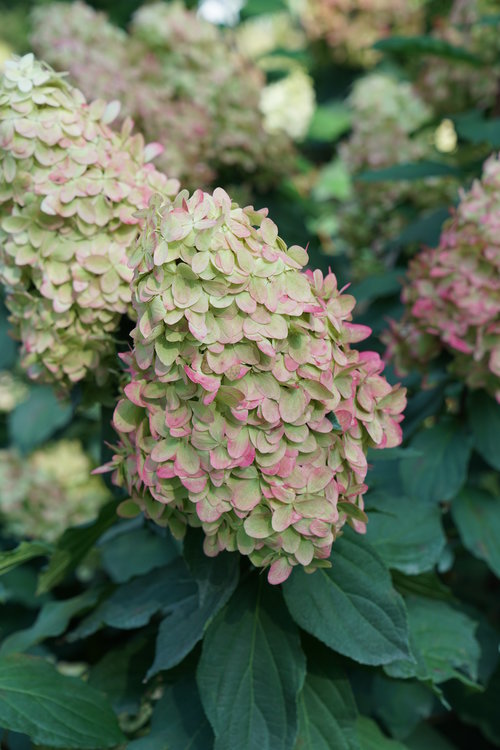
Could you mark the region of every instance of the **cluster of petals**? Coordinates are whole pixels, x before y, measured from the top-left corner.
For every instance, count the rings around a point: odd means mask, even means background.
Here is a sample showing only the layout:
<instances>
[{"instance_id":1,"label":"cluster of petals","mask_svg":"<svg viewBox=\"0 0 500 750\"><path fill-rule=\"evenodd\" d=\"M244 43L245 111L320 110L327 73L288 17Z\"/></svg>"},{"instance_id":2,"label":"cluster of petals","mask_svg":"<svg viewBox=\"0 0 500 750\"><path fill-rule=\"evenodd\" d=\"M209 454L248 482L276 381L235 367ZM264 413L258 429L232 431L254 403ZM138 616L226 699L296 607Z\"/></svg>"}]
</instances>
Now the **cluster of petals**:
<instances>
[{"instance_id":1,"label":"cluster of petals","mask_svg":"<svg viewBox=\"0 0 500 750\"><path fill-rule=\"evenodd\" d=\"M327 564L333 542L345 522L364 532L363 495L366 489L367 447L392 447L400 443L405 391L390 385L382 375L383 363L376 352L360 352L349 345L366 338L371 329L350 322L355 299L337 288L336 276L302 271L308 256L301 246L286 247L266 209L239 208L220 187L212 193L181 191L173 203L153 201L132 262L135 269L133 302L137 315L133 352L125 357L131 377L114 412L114 425L121 439L111 466L115 468L114 482L127 487L133 503L125 502L124 513L135 507L181 536L187 525L203 527L207 555L238 550L259 567L269 567L269 582L283 582L297 563L310 570Z\"/></svg>"},{"instance_id":2,"label":"cluster of petals","mask_svg":"<svg viewBox=\"0 0 500 750\"><path fill-rule=\"evenodd\" d=\"M105 361L114 351L113 334L119 326L121 316L131 310L130 284L133 274L128 265L127 253L138 231L137 211L146 207L152 194L158 191L175 194L179 188L176 180L169 180L146 161L158 153L157 143L146 147L141 135L131 135L132 123L126 120L119 133L108 127L119 107L115 101L107 105L100 100L88 105L82 93L73 88L58 74L29 55L7 61L0 85L0 224L4 236L0 248L0 278L6 289L7 302L17 337L22 341L22 363L32 378L58 381L67 384L81 380L91 368L98 380L106 377Z\"/></svg>"},{"instance_id":3,"label":"cluster of petals","mask_svg":"<svg viewBox=\"0 0 500 750\"><path fill-rule=\"evenodd\" d=\"M461 194L461 200L452 217L445 225L437 248L426 248L411 262L402 296L407 311L400 323L394 323L389 338L389 355L394 357L400 370L419 364L425 367L430 360L444 351L452 357L451 369L472 388L484 388L500 401L500 158L496 154L485 162L481 180L476 180L469 191Z\"/></svg>"},{"instance_id":4,"label":"cluster of petals","mask_svg":"<svg viewBox=\"0 0 500 750\"><path fill-rule=\"evenodd\" d=\"M13 450L0 450L0 522L8 533L16 537L25 537L52 541L61 535L66 528L88 522L96 517L101 506L111 497L101 477L91 476L92 463L78 440L61 440L38 450L27 457L22 457Z\"/></svg>"},{"instance_id":5,"label":"cluster of petals","mask_svg":"<svg viewBox=\"0 0 500 750\"><path fill-rule=\"evenodd\" d=\"M311 39L324 39L329 46L335 59L339 62L354 65L371 66L377 61L377 53L372 47L376 41L392 34L403 35L422 33L424 21L422 0L294 0L293 5L296 6L305 29Z\"/></svg>"},{"instance_id":6,"label":"cluster of petals","mask_svg":"<svg viewBox=\"0 0 500 750\"><path fill-rule=\"evenodd\" d=\"M39 55L60 70L67 70L78 87L89 97L119 98L125 115L130 115L146 139L160 142L164 149L156 164L168 174L179 179L183 185L193 188L224 180L229 172L257 184L266 184L285 172L290 164L293 151L290 137L284 132L268 132L259 106L265 83L265 76L255 64L239 52L230 31L219 29L178 3L157 2L143 6L134 14L128 33L115 28L105 15L78 1L73 3L56 3L43 6L35 10L32 44Z\"/></svg>"}]
</instances>

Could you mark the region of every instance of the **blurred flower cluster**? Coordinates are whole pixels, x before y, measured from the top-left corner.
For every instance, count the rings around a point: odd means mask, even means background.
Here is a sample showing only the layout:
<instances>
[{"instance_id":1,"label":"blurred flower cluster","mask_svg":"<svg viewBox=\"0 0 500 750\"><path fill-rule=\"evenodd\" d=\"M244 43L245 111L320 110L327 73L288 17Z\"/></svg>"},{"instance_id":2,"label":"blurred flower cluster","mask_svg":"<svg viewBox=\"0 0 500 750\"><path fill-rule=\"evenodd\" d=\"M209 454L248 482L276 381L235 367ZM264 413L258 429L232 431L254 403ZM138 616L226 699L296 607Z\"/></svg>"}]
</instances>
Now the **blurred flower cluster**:
<instances>
[{"instance_id":1,"label":"blurred flower cluster","mask_svg":"<svg viewBox=\"0 0 500 750\"><path fill-rule=\"evenodd\" d=\"M372 49L372 45L381 38L394 34L408 35L420 33L424 27L423 0L290 0L291 6L298 14L310 39L324 39L330 48L334 59L338 62L356 66L371 66L379 59L376 50Z\"/></svg>"},{"instance_id":2,"label":"blurred flower cluster","mask_svg":"<svg viewBox=\"0 0 500 750\"><path fill-rule=\"evenodd\" d=\"M269 580L275 584L287 578L295 564L310 570L327 563L333 541L346 521L364 532L363 498L367 447L393 447L401 441L400 419L405 402L405 391L391 386L381 374L384 365L375 352L359 352L349 346L367 337L371 329L350 322L355 299L339 290L333 273L323 278L321 271L301 273L308 259L305 250L297 246L287 248L265 209L241 208L219 187L212 193L181 191L173 203L154 201L133 259L135 271L133 300L137 315L133 353L125 358L131 376L114 414L114 425L122 440L113 461L115 482L128 488L133 502L158 523L167 525L180 536L186 525L203 526L207 555L230 549L246 554L256 566L270 567ZM127 501L123 512L139 512Z\"/></svg>"},{"instance_id":3,"label":"blurred flower cluster","mask_svg":"<svg viewBox=\"0 0 500 750\"><path fill-rule=\"evenodd\" d=\"M6 299L15 333L22 343L22 362L31 377L67 383L80 381L90 369L99 383L107 379L109 364L107 360L115 351L113 336L119 325L121 315L130 311L132 270L128 267L127 251L137 232L138 222L136 211L146 206L153 192L175 193L179 186L175 180L169 181L146 161L159 151L157 143L144 148L143 136L131 134L131 122L126 120L120 132L113 132L108 125L118 111L117 103L92 102L89 106L80 91L73 88L57 73L30 55L7 62L0 84L0 225L4 235L0 248L0 278L6 289Z\"/></svg>"},{"instance_id":4,"label":"blurred flower cluster","mask_svg":"<svg viewBox=\"0 0 500 750\"><path fill-rule=\"evenodd\" d=\"M260 107L261 97L265 88L265 76L253 62L239 52L233 32L220 30L180 4L158 2L143 6L134 14L128 34L112 26L105 16L80 2L42 6L34 11L33 45L40 56L61 70L68 70L73 80L88 97L120 98L124 114L130 115L145 138L161 142L164 150L157 163L168 174L179 178L183 184L193 188L225 180L230 172L232 180L243 179L262 186L275 181L289 168L293 151L287 127L276 127L276 117L269 131ZM288 102L283 101L287 119L293 119Z\"/></svg>"},{"instance_id":5,"label":"blurred flower cluster","mask_svg":"<svg viewBox=\"0 0 500 750\"><path fill-rule=\"evenodd\" d=\"M38 450L26 457L22 457L12 450L0 450L0 518L6 531L13 536L41 539L49 542L55 540L65 529L91 520L96 517L100 508L110 496L101 478L90 475L93 467L80 442L76 440L61 440Z\"/></svg>"},{"instance_id":6,"label":"blurred flower cluster","mask_svg":"<svg viewBox=\"0 0 500 750\"><path fill-rule=\"evenodd\" d=\"M403 371L419 365L426 368L429 361L445 350L452 358L451 370L472 388L485 388L500 402L500 158L494 155L485 163L481 180L476 180L469 191L461 194L461 200L453 216L444 227L438 247L425 249L410 263L407 282L402 295L407 311L401 322L393 324L392 331L386 338L389 344L389 355L395 358L398 368Z\"/></svg>"},{"instance_id":7,"label":"blurred flower cluster","mask_svg":"<svg viewBox=\"0 0 500 750\"><path fill-rule=\"evenodd\" d=\"M356 181L351 197L338 206L339 236L351 254L356 275L365 276L384 267L386 242L401 232L405 224L405 213L395 210L406 203L419 210L443 201L448 204L456 193L457 184L449 178L428 178L424 180L403 180L368 182L356 180L356 176L366 171L384 169L399 164L411 163L432 155L434 146L428 132L421 129L432 117L431 110L418 95L411 83L384 73L374 72L357 80L348 99L352 114L352 131L348 139L340 145L339 155L348 172Z\"/></svg>"}]
</instances>

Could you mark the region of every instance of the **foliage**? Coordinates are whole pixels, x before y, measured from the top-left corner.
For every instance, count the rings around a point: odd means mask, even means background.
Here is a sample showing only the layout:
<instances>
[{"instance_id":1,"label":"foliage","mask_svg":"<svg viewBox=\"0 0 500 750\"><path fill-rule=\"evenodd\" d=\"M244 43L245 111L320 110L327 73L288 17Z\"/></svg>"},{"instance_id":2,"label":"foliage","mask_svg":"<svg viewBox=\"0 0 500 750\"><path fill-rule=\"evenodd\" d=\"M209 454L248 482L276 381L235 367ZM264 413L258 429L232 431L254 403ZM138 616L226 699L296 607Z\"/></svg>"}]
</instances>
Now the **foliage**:
<instances>
[{"instance_id":1,"label":"foliage","mask_svg":"<svg viewBox=\"0 0 500 750\"><path fill-rule=\"evenodd\" d=\"M498 111L500 18L493 3L305 0L301 3L248 1L237 29L215 29L177 3L148 5L129 20L138 3L98 0L96 9L109 11L120 28L81 3L35 7L40 41L56 67L70 64L74 81L81 75L87 100L63 77L31 56L11 61L0 81L0 256L5 307L0 308L0 740L4 750L111 748L115 750L467 750L499 747L500 413L498 261L500 206ZM118 106L91 102L99 92L121 100L125 116L141 101L137 130L167 146L163 156L195 191L182 190L147 161L159 155L126 125L109 127ZM14 44L27 53L28 15L13 10ZM311 80L317 104L309 129L306 124L312 107ZM398 390L396 367L406 369ZM243 83L242 59L251 74Z\"/></svg>"}]
</instances>

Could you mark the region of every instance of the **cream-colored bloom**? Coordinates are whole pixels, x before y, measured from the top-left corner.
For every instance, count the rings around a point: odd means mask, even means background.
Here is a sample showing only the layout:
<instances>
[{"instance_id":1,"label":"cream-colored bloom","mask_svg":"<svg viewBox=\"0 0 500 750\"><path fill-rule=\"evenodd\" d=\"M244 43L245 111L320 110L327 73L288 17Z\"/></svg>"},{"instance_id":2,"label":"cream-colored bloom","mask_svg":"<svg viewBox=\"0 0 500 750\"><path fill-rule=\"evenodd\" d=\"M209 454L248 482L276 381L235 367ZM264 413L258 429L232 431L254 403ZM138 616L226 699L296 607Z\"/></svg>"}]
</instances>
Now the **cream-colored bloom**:
<instances>
[{"instance_id":1,"label":"cream-colored bloom","mask_svg":"<svg viewBox=\"0 0 500 750\"><path fill-rule=\"evenodd\" d=\"M302 68L294 67L289 74L280 80L265 87L261 94L260 107L264 117L264 126L270 133L285 132L294 140L299 141L306 137L315 108L315 93L312 79Z\"/></svg>"}]
</instances>

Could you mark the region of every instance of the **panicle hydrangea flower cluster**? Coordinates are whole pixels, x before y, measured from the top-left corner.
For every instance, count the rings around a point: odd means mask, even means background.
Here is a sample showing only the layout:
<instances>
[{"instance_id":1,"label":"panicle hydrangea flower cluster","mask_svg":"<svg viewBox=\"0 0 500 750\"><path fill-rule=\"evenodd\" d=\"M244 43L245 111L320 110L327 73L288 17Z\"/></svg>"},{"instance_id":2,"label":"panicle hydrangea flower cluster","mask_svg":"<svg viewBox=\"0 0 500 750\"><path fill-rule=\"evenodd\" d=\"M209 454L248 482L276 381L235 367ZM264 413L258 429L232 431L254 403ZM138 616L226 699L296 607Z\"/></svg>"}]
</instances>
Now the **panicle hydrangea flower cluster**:
<instances>
[{"instance_id":1,"label":"panicle hydrangea flower cluster","mask_svg":"<svg viewBox=\"0 0 500 750\"><path fill-rule=\"evenodd\" d=\"M138 231L137 211L146 207L153 192L177 193L177 180L169 180L146 161L158 152L158 143L145 147L141 135L131 135L132 123L125 121L120 132L113 132L108 125L117 110L117 102L107 105L99 100L88 105L82 93L71 87L61 76L29 55L7 62L0 84L0 225L4 235L0 248L0 279L6 288L6 299L16 334L22 343L22 362L31 378L57 381L66 384L81 380L91 368L99 382L106 378L106 358L114 354L113 333L117 330L121 316L131 310L130 284L133 273L128 265L127 252Z\"/></svg>"},{"instance_id":2,"label":"panicle hydrangea flower cluster","mask_svg":"<svg viewBox=\"0 0 500 750\"><path fill-rule=\"evenodd\" d=\"M101 478L90 475L93 467L80 442L76 440L63 440L36 451L26 458L11 450L0 451L0 518L7 532L17 537L30 537L53 542L65 529L91 520L96 517L100 508L111 497Z\"/></svg>"},{"instance_id":3,"label":"panicle hydrangea flower cluster","mask_svg":"<svg viewBox=\"0 0 500 750\"><path fill-rule=\"evenodd\" d=\"M432 144L425 134L413 136L433 115L410 83L383 73L371 73L356 81L348 101L353 114L352 134L340 145L339 152L341 158L355 179L360 172L387 168L395 165L417 161L431 154ZM357 181L354 195L338 207L339 234L352 255L356 275L364 276L384 265L384 252L387 241L401 233L406 217L393 209L405 201L418 210L441 201L449 202L457 191L453 179L434 178L423 181L399 180L373 183Z\"/></svg>"},{"instance_id":4,"label":"panicle hydrangea flower cluster","mask_svg":"<svg viewBox=\"0 0 500 750\"><path fill-rule=\"evenodd\" d=\"M421 33L424 24L423 5L422 0L290 0L292 7L296 9L307 33L311 39L325 39L335 59L339 62L354 65L371 66L378 60L378 53L372 47L375 42L384 37L394 34L409 35Z\"/></svg>"},{"instance_id":5,"label":"panicle hydrangea flower cluster","mask_svg":"<svg viewBox=\"0 0 500 750\"><path fill-rule=\"evenodd\" d=\"M455 113L476 107L489 108L495 103L500 73L499 57L500 51L499 36L500 22L492 24L491 20L498 12L498 4L493 0L455 0L448 17L443 19L438 18L431 35L436 38L466 50L483 61L485 66L475 66L466 61L442 59L427 55L416 70L416 85L420 94L433 108L439 114ZM490 21L486 23L481 23L481 17L489 17Z\"/></svg>"},{"instance_id":6,"label":"panicle hydrangea flower cluster","mask_svg":"<svg viewBox=\"0 0 500 750\"><path fill-rule=\"evenodd\" d=\"M180 4L159 2L146 5L135 12L128 34L115 29L105 16L80 2L69 4L56 3L38 8L34 15L33 46L40 56L60 69L68 70L76 83L87 96L120 99L125 114L130 115L145 138L161 142L164 150L157 163L160 168L192 188L223 180L227 170L237 170L242 177L258 184L273 181L288 169L293 152L290 138L283 132L267 132L259 106L266 79L255 64L239 52L230 30L222 31Z\"/></svg>"},{"instance_id":7,"label":"panicle hydrangea flower cluster","mask_svg":"<svg viewBox=\"0 0 500 750\"><path fill-rule=\"evenodd\" d=\"M335 276L301 272L308 256L298 245L287 248L265 209L239 208L220 187L212 193L181 191L172 204L153 202L135 255L134 304L138 318L132 354L125 356L131 377L114 413L114 426L122 439L112 462L115 483L128 487L132 502L126 501L123 512L143 512L181 536L186 525L203 527L207 555L217 555L221 550L239 551L260 567L269 567L270 583L283 582L297 563L311 570L327 563L333 542L345 522L364 532L363 500L367 447L391 447L400 443L405 390L391 386L381 374L384 366L377 353L353 350L350 345L367 337L371 329L350 322L355 299L339 290Z\"/></svg>"},{"instance_id":8,"label":"panicle hydrangea flower cluster","mask_svg":"<svg viewBox=\"0 0 500 750\"><path fill-rule=\"evenodd\" d=\"M394 357L400 371L419 364L425 367L432 358L445 351L452 356L451 369L472 388L485 388L500 402L500 158L494 155L485 163L481 180L474 183L469 191L461 194L461 200L453 216L444 227L438 248L425 248L410 264L407 282L402 295L407 311L401 322L393 324L391 334L385 339L389 345L388 355Z\"/></svg>"}]
</instances>

